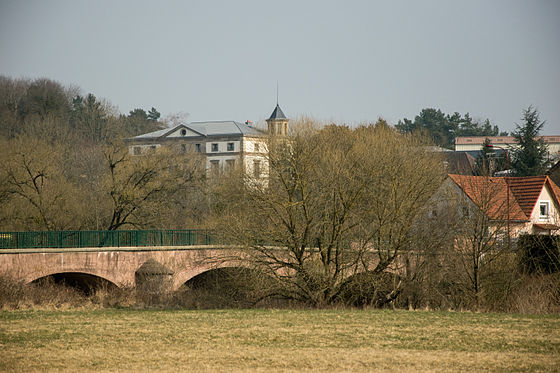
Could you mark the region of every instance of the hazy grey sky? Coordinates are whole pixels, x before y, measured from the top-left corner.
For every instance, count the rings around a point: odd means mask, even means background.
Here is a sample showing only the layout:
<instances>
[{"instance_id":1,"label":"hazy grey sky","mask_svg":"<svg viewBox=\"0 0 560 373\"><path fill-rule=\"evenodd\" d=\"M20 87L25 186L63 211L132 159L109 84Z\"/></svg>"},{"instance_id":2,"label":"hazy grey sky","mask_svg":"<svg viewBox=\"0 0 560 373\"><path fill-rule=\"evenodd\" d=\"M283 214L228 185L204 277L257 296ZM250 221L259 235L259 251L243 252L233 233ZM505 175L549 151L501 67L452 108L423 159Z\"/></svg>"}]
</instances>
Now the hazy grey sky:
<instances>
[{"instance_id":1,"label":"hazy grey sky","mask_svg":"<svg viewBox=\"0 0 560 373\"><path fill-rule=\"evenodd\" d=\"M362 121L375 121L380 115L394 124L404 117L413 118L425 107L439 108L445 112L469 113L479 119L489 118L502 129L511 131L526 106L535 105L546 122L544 134L560 134L560 1L475 0L405 1L243 1L17 1L0 0L0 74L16 78L48 77L65 85L75 84L84 91L109 100L124 113L136 107L148 109L154 105L163 115L188 111L190 120L264 120L272 111L276 102L276 83L280 85L280 105L288 117L308 114L320 119L355 124Z\"/></svg>"}]
</instances>

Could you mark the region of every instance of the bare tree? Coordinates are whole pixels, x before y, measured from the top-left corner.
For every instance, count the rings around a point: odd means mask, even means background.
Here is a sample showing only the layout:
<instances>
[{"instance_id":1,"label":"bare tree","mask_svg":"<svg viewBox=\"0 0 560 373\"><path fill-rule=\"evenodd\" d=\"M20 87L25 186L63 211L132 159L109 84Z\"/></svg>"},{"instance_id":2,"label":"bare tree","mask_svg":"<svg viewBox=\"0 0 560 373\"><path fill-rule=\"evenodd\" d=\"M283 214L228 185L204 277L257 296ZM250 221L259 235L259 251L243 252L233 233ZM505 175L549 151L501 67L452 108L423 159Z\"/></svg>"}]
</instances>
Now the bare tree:
<instances>
[{"instance_id":1,"label":"bare tree","mask_svg":"<svg viewBox=\"0 0 560 373\"><path fill-rule=\"evenodd\" d=\"M163 210L170 204L174 203L172 196L180 190L189 190L204 176L203 163L193 154L187 154L183 155L166 148L155 150L144 156L131 156L126 146L113 144L106 147L104 153L107 172L103 189L111 199L111 212L106 225L106 229L115 230L127 225L135 227L157 226Z\"/></svg>"},{"instance_id":2,"label":"bare tree","mask_svg":"<svg viewBox=\"0 0 560 373\"><path fill-rule=\"evenodd\" d=\"M63 175L63 156L64 150L59 146L55 146L33 138L20 137L5 143L0 169L2 181L3 194L7 201L2 210L3 219L6 227L33 230L38 229L49 230L80 229L81 216L84 211L84 197L80 189Z\"/></svg>"},{"instance_id":3,"label":"bare tree","mask_svg":"<svg viewBox=\"0 0 560 373\"><path fill-rule=\"evenodd\" d=\"M453 233L454 237L452 245L443 251L447 254L440 259L448 274L455 278L454 287L462 288L463 298L460 303L462 307L481 307L483 299L501 295L493 293L494 283L499 270L512 272L513 268L503 268L494 265L507 251L508 220L517 221L522 211L512 198L508 209L505 179L485 176L473 176L451 175L449 181L442 189L438 195L440 202L438 207L433 211L439 214L446 214L446 219L450 222L454 222Z\"/></svg>"},{"instance_id":4,"label":"bare tree","mask_svg":"<svg viewBox=\"0 0 560 373\"><path fill-rule=\"evenodd\" d=\"M382 122L377 125L365 126L352 130L347 127L331 125L319 130L317 122L302 118L287 138L272 137L268 139L268 183L248 176L225 179L215 205L215 227L228 241L246 248L254 266L276 279L276 286L271 294L320 306L337 301L349 279L358 274L368 273L367 278L380 279L389 271L398 271L398 256L408 249L418 213L442 181L442 167L438 159L426 150L423 140L412 136L399 134ZM386 295L385 302L393 300L400 290L402 284L396 284L394 291Z\"/></svg>"}]
</instances>

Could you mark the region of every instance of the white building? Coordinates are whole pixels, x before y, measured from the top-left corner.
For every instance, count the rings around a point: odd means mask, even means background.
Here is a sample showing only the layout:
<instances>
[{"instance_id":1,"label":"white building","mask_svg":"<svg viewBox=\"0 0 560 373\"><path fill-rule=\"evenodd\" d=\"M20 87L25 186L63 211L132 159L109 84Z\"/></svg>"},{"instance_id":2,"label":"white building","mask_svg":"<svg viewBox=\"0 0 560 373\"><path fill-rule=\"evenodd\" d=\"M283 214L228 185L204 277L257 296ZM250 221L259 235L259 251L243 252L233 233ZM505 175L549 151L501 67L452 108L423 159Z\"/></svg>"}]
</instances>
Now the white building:
<instances>
[{"instance_id":1,"label":"white building","mask_svg":"<svg viewBox=\"0 0 560 373\"><path fill-rule=\"evenodd\" d=\"M472 155L475 153L480 151L487 137L492 145L502 147L508 150L515 148L517 144L514 137L510 136L471 136L469 137L457 137L455 140L455 151L464 151L468 152ZM560 158L560 135L554 135L552 136L540 136L536 138L542 139L548 148L549 158L554 159Z\"/></svg>"},{"instance_id":2,"label":"white building","mask_svg":"<svg viewBox=\"0 0 560 373\"><path fill-rule=\"evenodd\" d=\"M172 146L184 152L190 151L201 153L205 158L207 171L212 172L223 170L227 170L234 167L242 167L248 173L258 178L267 171L268 166L266 162L266 144L265 137L269 134L283 136L288 133L288 121L278 104L267 121L268 127L268 132L251 126L250 122L242 123L231 121L219 121L197 122L182 124L174 127L140 135L126 140L130 153L134 155L140 155L149 150L164 146Z\"/></svg>"}]
</instances>

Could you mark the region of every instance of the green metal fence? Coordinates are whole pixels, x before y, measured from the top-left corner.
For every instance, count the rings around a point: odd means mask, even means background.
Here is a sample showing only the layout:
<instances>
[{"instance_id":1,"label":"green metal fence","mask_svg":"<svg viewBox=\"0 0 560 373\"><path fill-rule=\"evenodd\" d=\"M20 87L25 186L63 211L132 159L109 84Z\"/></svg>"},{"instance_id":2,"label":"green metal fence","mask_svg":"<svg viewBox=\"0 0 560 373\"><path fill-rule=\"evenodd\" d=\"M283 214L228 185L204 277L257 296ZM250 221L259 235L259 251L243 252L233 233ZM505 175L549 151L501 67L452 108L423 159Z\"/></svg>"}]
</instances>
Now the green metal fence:
<instances>
[{"instance_id":1,"label":"green metal fence","mask_svg":"<svg viewBox=\"0 0 560 373\"><path fill-rule=\"evenodd\" d=\"M74 248L97 247L136 247L159 246L188 246L213 244L208 231L201 230L131 230L129 231L51 231L29 232L0 232L0 249L15 248Z\"/></svg>"}]
</instances>

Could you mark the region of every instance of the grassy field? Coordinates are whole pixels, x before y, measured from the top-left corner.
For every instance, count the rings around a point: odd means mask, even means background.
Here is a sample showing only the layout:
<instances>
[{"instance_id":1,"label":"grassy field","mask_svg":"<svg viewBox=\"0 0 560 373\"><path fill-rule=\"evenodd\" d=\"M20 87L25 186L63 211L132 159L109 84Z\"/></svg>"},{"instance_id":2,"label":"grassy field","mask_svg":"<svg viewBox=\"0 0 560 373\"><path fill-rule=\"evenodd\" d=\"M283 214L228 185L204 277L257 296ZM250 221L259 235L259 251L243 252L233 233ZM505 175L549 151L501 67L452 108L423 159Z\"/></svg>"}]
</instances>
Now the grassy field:
<instances>
[{"instance_id":1,"label":"grassy field","mask_svg":"<svg viewBox=\"0 0 560 373\"><path fill-rule=\"evenodd\" d=\"M560 371L560 317L500 314L371 310L259 310L178 311L112 310L79 310L75 311L0 311L0 371L273 371Z\"/></svg>"}]
</instances>

